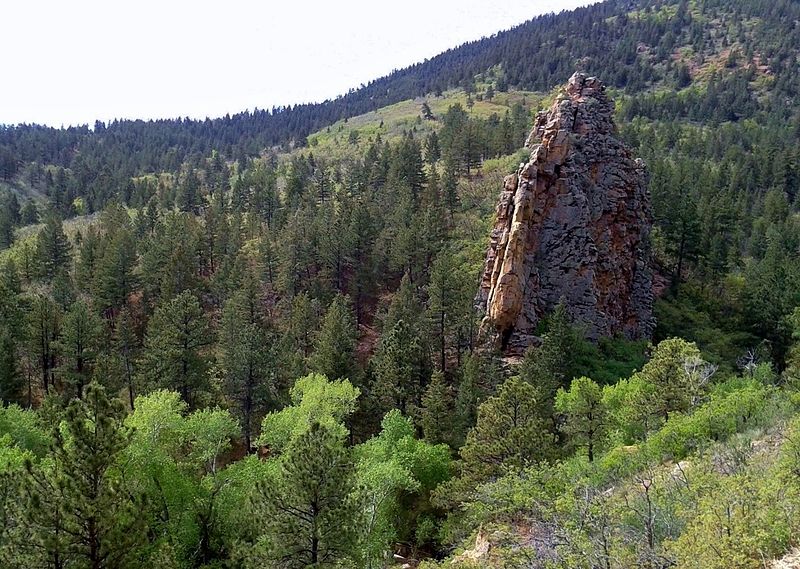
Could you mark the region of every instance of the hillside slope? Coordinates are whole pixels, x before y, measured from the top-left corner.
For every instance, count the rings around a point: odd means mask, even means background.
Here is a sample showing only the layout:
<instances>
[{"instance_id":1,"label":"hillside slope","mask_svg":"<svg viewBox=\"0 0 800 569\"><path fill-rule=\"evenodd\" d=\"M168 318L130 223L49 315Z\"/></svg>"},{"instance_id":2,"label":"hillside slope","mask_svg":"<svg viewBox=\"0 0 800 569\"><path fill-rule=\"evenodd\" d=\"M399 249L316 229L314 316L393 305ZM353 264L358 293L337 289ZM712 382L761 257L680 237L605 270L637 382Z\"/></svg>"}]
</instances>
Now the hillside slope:
<instances>
[{"instance_id":1,"label":"hillside slope","mask_svg":"<svg viewBox=\"0 0 800 569\"><path fill-rule=\"evenodd\" d=\"M33 125L7 126L0 129L0 178L11 179L31 163L68 168L91 209L100 208L109 198L122 192L129 176L139 173L177 170L182 162L218 151L230 160L253 156L272 146L303 145L308 135L337 121L430 93L437 94L453 87L475 88L474 77L493 68L497 73L494 83L497 92L512 87L546 92L565 81L577 69L596 75L604 82L632 94L662 90L682 89L697 81L718 81L719 100L709 108L722 107L721 112L747 117L764 110L791 115L792 109L786 105L799 93L796 46L800 43L800 6L791 0L609 0L574 11L540 17L507 31L459 47L376 80L335 100L286 108L248 112L202 121L185 119L118 122L61 129ZM693 99L687 104L696 107L701 103Z\"/></svg>"}]
</instances>

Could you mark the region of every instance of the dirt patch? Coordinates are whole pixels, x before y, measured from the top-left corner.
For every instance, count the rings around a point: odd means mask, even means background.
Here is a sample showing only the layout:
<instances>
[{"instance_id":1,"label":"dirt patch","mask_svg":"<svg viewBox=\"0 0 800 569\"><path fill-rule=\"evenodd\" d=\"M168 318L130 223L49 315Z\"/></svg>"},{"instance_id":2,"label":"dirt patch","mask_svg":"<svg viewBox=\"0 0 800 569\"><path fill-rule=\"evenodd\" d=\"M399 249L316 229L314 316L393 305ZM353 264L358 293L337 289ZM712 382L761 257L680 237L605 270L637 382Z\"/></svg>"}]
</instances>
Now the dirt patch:
<instances>
[{"instance_id":1,"label":"dirt patch","mask_svg":"<svg viewBox=\"0 0 800 569\"><path fill-rule=\"evenodd\" d=\"M773 561L769 567L772 569L800 569L800 548L796 548L780 559Z\"/></svg>"}]
</instances>

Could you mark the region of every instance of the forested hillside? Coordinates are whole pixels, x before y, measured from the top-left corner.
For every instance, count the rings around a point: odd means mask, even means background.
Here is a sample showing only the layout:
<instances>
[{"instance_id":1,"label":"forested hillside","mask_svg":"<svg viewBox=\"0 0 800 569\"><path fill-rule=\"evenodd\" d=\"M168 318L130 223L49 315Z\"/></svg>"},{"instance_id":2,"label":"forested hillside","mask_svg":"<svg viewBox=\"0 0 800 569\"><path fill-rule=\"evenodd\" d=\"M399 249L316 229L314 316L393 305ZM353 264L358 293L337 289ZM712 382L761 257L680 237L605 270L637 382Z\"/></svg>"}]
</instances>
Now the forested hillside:
<instances>
[{"instance_id":1,"label":"forested hillside","mask_svg":"<svg viewBox=\"0 0 800 569\"><path fill-rule=\"evenodd\" d=\"M152 172L177 171L185 161L195 167L215 150L231 161L257 156L267 148L303 145L308 135L340 119L360 115L397 102L458 87L472 90L475 76L495 67L499 72L494 86L499 92L510 88L547 91L565 82L576 70L586 71L611 85L642 97L641 106L635 105L633 112L654 118L653 112L667 112L669 121L678 116L746 119L763 110L788 119L792 114L790 101L800 93L795 56L800 34L796 24L800 10L794 0L609 0L572 12L538 17L515 28L457 48L374 81L332 101L266 110L258 109L216 119L124 120L59 129L35 125L4 126L0 131L0 179L9 180L18 176L44 190L70 216L74 197L82 197L89 210L99 210L110 198L126 196L130 176ZM687 87L699 78L703 84L676 97L674 91ZM653 106L653 95L669 99Z\"/></svg>"},{"instance_id":2,"label":"forested hillside","mask_svg":"<svg viewBox=\"0 0 800 569\"><path fill-rule=\"evenodd\" d=\"M386 567L396 555L428 567L761 567L800 544L797 510L800 505L800 258L800 77L800 3L793 0L612 0L572 12L546 16L399 71L330 102L208 120L122 121L90 128L3 127L0 137L0 564L4 567ZM652 233L657 323L652 342L584 338L585 326L560 305L536 331L541 340L517 365L481 345L473 302L503 179L529 157L524 145L536 111L549 106L574 70L585 70L609 84L621 136L647 164L654 221Z\"/></svg>"}]
</instances>

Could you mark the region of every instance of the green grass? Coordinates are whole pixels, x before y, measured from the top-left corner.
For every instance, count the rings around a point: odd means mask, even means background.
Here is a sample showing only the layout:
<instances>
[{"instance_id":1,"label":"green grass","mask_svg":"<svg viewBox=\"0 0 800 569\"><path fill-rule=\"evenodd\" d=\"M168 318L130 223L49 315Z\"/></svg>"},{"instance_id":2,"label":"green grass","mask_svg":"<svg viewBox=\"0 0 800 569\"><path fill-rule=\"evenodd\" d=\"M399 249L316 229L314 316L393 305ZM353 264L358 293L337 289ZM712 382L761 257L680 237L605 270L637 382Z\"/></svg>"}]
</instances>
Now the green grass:
<instances>
[{"instance_id":1,"label":"green grass","mask_svg":"<svg viewBox=\"0 0 800 569\"><path fill-rule=\"evenodd\" d=\"M501 117L517 103L522 103L533 109L540 107L547 98L548 94L523 91L513 91L496 94L492 100L477 100L477 94L472 95L473 104L471 108L467 105L467 94L461 89L447 91L439 97L432 95L404 101L361 115L337 122L308 136L308 144L313 152L326 154L335 157L351 154L353 150L362 151L379 136L385 141L395 141L410 131L414 131L418 136L422 137L441 128L441 120L423 120L421 113L423 103L427 102L434 116L439 119L445 114L450 106L460 103L473 117L488 118L495 113Z\"/></svg>"},{"instance_id":2,"label":"green grass","mask_svg":"<svg viewBox=\"0 0 800 569\"><path fill-rule=\"evenodd\" d=\"M40 223L18 228L15 232L14 244L9 248L0 251L0 265L4 263L9 259L13 259L18 267L22 267L24 263L22 259L25 254L35 250L37 236L44 224ZM70 242L74 248L78 234L83 234L92 225L99 221L99 213L89 215L79 216L68 219L63 222L64 231Z\"/></svg>"}]
</instances>

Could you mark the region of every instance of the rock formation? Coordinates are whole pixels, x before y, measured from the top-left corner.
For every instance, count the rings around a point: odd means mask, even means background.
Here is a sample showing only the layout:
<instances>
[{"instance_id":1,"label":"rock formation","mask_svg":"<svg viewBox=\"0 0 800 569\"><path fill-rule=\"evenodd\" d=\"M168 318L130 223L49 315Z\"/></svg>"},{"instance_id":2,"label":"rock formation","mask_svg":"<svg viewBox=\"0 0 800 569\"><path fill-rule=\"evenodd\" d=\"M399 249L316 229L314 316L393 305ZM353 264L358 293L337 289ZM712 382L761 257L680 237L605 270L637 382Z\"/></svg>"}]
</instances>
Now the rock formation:
<instances>
[{"instance_id":1,"label":"rock formation","mask_svg":"<svg viewBox=\"0 0 800 569\"><path fill-rule=\"evenodd\" d=\"M508 355L518 355L538 340L535 335L537 325L562 299L576 324L583 326L589 339L620 334L632 339L650 336L654 325L652 313L653 298L649 246L651 216L645 166L615 135L614 105L599 80L576 73L549 111L539 112L526 146L532 149L529 162L521 165L517 173L505 178L476 304L485 314L481 331Z\"/></svg>"}]
</instances>

